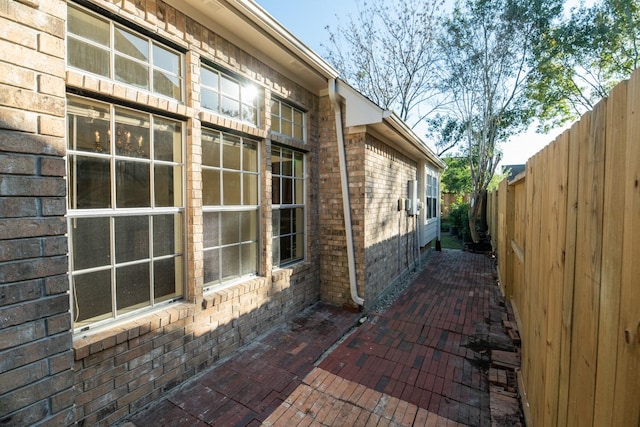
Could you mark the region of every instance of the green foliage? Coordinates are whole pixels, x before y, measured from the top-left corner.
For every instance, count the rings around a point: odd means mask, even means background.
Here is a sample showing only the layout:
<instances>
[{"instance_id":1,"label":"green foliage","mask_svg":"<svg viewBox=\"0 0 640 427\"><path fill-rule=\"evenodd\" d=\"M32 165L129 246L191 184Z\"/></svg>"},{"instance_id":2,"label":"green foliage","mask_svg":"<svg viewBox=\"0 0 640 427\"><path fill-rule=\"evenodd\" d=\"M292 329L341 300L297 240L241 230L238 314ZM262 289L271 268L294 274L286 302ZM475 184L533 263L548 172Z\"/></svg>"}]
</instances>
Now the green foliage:
<instances>
[{"instance_id":1,"label":"green foliage","mask_svg":"<svg viewBox=\"0 0 640 427\"><path fill-rule=\"evenodd\" d=\"M462 144L461 151L468 159L472 186L472 197L476 200L488 188L500 160L499 145L513 135L525 129L532 121L534 110L526 95L526 89L539 38L549 29L554 18L558 16L562 7L562 0L534 0L525 2L513 0L469 0L464 2L456 2L453 12L443 23L443 31L438 43L443 54L442 69L442 90L452 99L445 118L441 120L442 137L439 144L445 145L448 139L459 139ZM474 203L470 215L472 223L478 218L480 203ZM475 230L470 230L474 241L478 241L479 237Z\"/></svg>"},{"instance_id":2,"label":"green foliage","mask_svg":"<svg viewBox=\"0 0 640 427\"><path fill-rule=\"evenodd\" d=\"M541 122L540 130L545 131L574 120L593 108L600 99L608 96L609 90L620 81L627 78L640 64L640 3L636 0L599 0L589 7L581 6L573 9L570 18L560 21L541 36L535 50L535 72L529 81L528 96L536 104L537 115Z\"/></svg>"},{"instance_id":3,"label":"green foliage","mask_svg":"<svg viewBox=\"0 0 640 427\"><path fill-rule=\"evenodd\" d=\"M448 219L451 223L451 225L457 227L460 233L467 232L469 228L469 203L456 203L451 206L449 214Z\"/></svg>"},{"instance_id":4,"label":"green foliage","mask_svg":"<svg viewBox=\"0 0 640 427\"><path fill-rule=\"evenodd\" d=\"M470 193L472 190L472 186L470 170L468 159L463 157L448 157L443 159L447 166L441 178L442 192L461 195Z\"/></svg>"},{"instance_id":5,"label":"green foliage","mask_svg":"<svg viewBox=\"0 0 640 427\"><path fill-rule=\"evenodd\" d=\"M501 173L495 173L490 182L488 186L487 191L492 191L497 189L501 181L508 177L509 173L509 168Z\"/></svg>"}]
</instances>

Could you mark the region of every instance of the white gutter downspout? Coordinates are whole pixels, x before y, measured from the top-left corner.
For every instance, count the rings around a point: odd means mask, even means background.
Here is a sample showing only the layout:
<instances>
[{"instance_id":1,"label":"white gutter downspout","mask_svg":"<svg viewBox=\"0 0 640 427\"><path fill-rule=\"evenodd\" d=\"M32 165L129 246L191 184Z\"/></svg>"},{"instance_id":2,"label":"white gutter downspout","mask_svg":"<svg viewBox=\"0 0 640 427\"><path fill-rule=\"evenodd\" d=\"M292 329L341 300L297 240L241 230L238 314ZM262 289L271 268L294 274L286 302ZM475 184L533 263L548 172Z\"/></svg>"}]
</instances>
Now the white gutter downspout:
<instances>
[{"instance_id":1,"label":"white gutter downspout","mask_svg":"<svg viewBox=\"0 0 640 427\"><path fill-rule=\"evenodd\" d=\"M364 306L364 300L357 294L357 286L353 234L347 172L345 154L344 139L340 103L337 98L336 89L337 83L336 79L329 79L328 91L329 97L332 103L335 114L336 134L338 146L339 161L341 181L343 206L345 226L345 231L347 242L348 268L349 272L350 291L352 300L359 306Z\"/></svg>"}]
</instances>

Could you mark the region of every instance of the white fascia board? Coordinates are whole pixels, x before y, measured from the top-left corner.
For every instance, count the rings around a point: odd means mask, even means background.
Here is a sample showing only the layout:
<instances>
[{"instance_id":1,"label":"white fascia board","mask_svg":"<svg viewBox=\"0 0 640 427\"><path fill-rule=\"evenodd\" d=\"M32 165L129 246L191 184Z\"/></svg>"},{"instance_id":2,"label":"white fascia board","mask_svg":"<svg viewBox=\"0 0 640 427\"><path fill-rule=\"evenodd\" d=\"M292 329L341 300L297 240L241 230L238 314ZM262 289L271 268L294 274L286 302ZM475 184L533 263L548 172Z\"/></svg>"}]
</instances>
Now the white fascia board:
<instances>
[{"instance_id":1,"label":"white fascia board","mask_svg":"<svg viewBox=\"0 0 640 427\"><path fill-rule=\"evenodd\" d=\"M326 88L329 80L338 76L338 72L325 60L302 42L253 0L164 0L168 4L183 12L231 43L302 86L317 94Z\"/></svg>"},{"instance_id":2,"label":"white fascia board","mask_svg":"<svg viewBox=\"0 0 640 427\"><path fill-rule=\"evenodd\" d=\"M337 80L337 93L344 99L346 110L345 127L349 128L351 127L368 126L381 132L377 132L378 135L389 135L389 129L395 138L394 143L409 148L411 152L418 152L429 160L434 166L440 170L444 169L446 165L444 163L411 128L392 111L382 109L355 89L341 80ZM388 131L382 131L384 127Z\"/></svg>"},{"instance_id":3,"label":"white fascia board","mask_svg":"<svg viewBox=\"0 0 640 427\"><path fill-rule=\"evenodd\" d=\"M432 164L440 170L444 170L446 168L446 164L442 161L412 129L408 127L406 123L401 119L393 111L385 111L384 116L384 120L397 131L400 135L423 153L430 160Z\"/></svg>"}]
</instances>

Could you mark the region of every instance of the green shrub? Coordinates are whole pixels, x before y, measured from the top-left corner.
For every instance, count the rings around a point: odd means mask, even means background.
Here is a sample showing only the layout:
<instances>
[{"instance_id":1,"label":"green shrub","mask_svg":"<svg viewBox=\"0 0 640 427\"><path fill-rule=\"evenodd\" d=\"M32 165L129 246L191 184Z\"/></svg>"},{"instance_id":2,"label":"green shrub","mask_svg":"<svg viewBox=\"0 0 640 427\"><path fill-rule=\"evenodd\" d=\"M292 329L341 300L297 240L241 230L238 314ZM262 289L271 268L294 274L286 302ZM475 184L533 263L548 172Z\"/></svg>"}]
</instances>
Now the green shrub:
<instances>
[{"instance_id":1,"label":"green shrub","mask_svg":"<svg viewBox=\"0 0 640 427\"><path fill-rule=\"evenodd\" d=\"M456 203L451 206L448 218L451 223L451 225L457 227L460 234L464 233L469 231L469 218L468 220L469 204L467 203Z\"/></svg>"}]
</instances>

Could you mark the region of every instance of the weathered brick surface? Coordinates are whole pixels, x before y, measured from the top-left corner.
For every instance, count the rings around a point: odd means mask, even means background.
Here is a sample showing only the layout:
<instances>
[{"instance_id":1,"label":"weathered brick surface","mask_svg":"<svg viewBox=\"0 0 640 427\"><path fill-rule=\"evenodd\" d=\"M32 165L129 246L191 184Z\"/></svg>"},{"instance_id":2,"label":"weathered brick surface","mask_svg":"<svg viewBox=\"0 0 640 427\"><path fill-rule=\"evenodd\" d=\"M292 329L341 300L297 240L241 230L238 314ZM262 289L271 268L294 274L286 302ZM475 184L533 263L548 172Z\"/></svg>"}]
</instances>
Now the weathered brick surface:
<instances>
[{"instance_id":1,"label":"weathered brick surface","mask_svg":"<svg viewBox=\"0 0 640 427\"><path fill-rule=\"evenodd\" d=\"M66 226L64 202L65 195L64 134L65 95L64 82L64 36L66 5L63 0L3 2L0 14L0 175L0 424L15 425L67 425L74 421L74 400L69 305L68 295ZM52 277L63 277L66 285L49 287L53 292L47 292L47 283L52 284Z\"/></svg>"},{"instance_id":2,"label":"weathered brick surface","mask_svg":"<svg viewBox=\"0 0 640 427\"><path fill-rule=\"evenodd\" d=\"M416 260L416 218L408 216L406 211L398 211L398 199L407 197L407 181L417 179L417 163L396 150L386 145L373 136L368 136L365 144L366 194L363 198L367 233L363 233L364 244L367 249L363 264L366 270L363 274L366 285L366 298L372 302L384 292L386 287L402 277Z\"/></svg>"}]
</instances>

